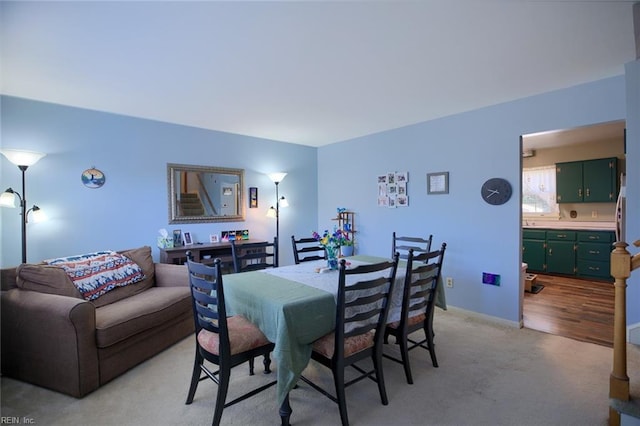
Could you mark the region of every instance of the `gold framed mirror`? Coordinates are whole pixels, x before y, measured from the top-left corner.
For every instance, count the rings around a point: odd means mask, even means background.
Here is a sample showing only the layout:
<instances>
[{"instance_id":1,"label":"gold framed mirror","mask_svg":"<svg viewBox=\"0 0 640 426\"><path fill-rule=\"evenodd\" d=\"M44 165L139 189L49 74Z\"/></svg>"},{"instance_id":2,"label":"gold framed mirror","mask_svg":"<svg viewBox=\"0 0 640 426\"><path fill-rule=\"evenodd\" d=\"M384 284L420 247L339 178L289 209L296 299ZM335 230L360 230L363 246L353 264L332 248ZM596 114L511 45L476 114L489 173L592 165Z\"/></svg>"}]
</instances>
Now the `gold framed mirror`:
<instances>
[{"instance_id":1,"label":"gold framed mirror","mask_svg":"<svg viewBox=\"0 0 640 426\"><path fill-rule=\"evenodd\" d=\"M189 165L167 163L168 198L169 223L195 223L245 221L244 202L244 169L238 169Z\"/></svg>"}]
</instances>

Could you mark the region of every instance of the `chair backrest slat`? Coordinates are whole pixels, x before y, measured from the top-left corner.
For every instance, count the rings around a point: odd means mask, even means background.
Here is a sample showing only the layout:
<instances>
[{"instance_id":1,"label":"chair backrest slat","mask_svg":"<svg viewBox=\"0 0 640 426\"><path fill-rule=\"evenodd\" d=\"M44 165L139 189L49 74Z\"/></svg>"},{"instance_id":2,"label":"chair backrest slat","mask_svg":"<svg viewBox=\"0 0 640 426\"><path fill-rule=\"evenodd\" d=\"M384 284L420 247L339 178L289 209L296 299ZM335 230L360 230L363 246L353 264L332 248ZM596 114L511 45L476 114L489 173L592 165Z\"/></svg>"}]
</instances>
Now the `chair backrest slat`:
<instances>
[{"instance_id":1,"label":"chair backrest slat","mask_svg":"<svg viewBox=\"0 0 640 426\"><path fill-rule=\"evenodd\" d=\"M215 259L213 266L195 262L188 257L187 260L193 312L196 331L196 337L200 330L204 329L218 334L220 339L220 351L228 351L230 346L227 326L226 309L224 301L224 294L220 259Z\"/></svg>"},{"instance_id":2,"label":"chair backrest slat","mask_svg":"<svg viewBox=\"0 0 640 426\"><path fill-rule=\"evenodd\" d=\"M270 268L278 266L278 248L277 237L274 237L274 240L269 242L245 243L237 243L234 241L231 242L234 270L236 273Z\"/></svg>"},{"instance_id":3,"label":"chair backrest slat","mask_svg":"<svg viewBox=\"0 0 640 426\"><path fill-rule=\"evenodd\" d=\"M324 247L315 239L311 237L297 239L292 234L291 238L294 258L296 264L303 262L326 259L326 253ZM309 254L314 253L316 254Z\"/></svg>"},{"instance_id":4,"label":"chair backrest slat","mask_svg":"<svg viewBox=\"0 0 640 426\"><path fill-rule=\"evenodd\" d=\"M431 247L433 236L429 235L427 238L407 236L397 236L395 231L392 235L392 256L398 251L400 259L407 259L409 250L412 250L416 253L427 253L431 251Z\"/></svg>"},{"instance_id":5,"label":"chair backrest slat","mask_svg":"<svg viewBox=\"0 0 640 426\"><path fill-rule=\"evenodd\" d=\"M401 324L406 323L409 317L424 313L428 315L430 310L434 307L437 289L437 283L441 276L442 266L447 243L443 243L440 249L425 253L420 253L416 254L411 249L408 254L403 294Z\"/></svg>"},{"instance_id":6,"label":"chair backrest slat","mask_svg":"<svg viewBox=\"0 0 640 426\"><path fill-rule=\"evenodd\" d=\"M342 259L339 265L339 280L337 300L335 339L335 350L334 357L344 357L344 339L361 335L375 330L375 344L381 348L384 328L390 305L389 301L395 280L398 263L397 254L392 260L371 264L360 265L351 269L346 269L346 261Z\"/></svg>"}]
</instances>

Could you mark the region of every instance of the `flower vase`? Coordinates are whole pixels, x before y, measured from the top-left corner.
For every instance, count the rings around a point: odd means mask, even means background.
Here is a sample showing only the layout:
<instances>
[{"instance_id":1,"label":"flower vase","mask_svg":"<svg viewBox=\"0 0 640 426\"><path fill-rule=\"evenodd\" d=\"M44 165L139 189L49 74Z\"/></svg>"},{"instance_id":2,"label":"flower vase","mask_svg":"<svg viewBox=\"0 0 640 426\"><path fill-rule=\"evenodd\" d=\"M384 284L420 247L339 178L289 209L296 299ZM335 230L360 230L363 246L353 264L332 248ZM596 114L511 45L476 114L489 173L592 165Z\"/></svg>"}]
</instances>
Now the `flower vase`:
<instances>
[{"instance_id":1,"label":"flower vase","mask_svg":"<svg viewBox=\"0 0 640 426\"><path fill-rule=\"evenodd\" d=\"M332 270L337 270L338 268L338 255L339 247L331 246L326 246L325 249L326 249L327 257L327 267Z\"/></svg>"}]
</instances>

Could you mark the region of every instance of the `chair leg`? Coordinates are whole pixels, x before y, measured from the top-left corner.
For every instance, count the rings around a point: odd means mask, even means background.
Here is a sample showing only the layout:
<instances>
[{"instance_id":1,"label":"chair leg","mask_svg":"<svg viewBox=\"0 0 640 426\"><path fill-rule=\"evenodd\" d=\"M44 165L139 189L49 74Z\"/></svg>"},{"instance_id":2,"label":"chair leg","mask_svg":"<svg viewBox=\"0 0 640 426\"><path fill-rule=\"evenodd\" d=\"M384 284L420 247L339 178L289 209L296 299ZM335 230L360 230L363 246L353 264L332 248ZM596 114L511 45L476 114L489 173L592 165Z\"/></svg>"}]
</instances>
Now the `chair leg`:
<instances>
[{"instance_id":1,"label":"chair leg","mask_svg":"<svg viewBox=\"0 0 640 426\"><path fill-rule=\"evenodd\" d=\"M334 368L333 374L336 391L336 398L338 403L341 420L343 426L348 426L349 424L346 402L344 380L344 366Z\"/></svg>"},{"instance_id":2,"label":"chair leg","mask_svg":"<svg viewBox=\"0 0 640 426\"><path fill-rule=\"evenodd\" d=\"M270 355L268 353L264 355L263 363L264 367L264 374L268 374L271 373L270 365L271 363Z\"/></svg>"},{"instance_id":3,"label":"chair leg","mask_svg":"<svg viewBox=\"0 0 640 426\"><path fill-rule=\"evenodd\" d=\"M226 367L221 365L220 367L218 379L219 379L218 390L214 412L212 426L219 426L227 395L230 378L230 369L227 365Z\"/></svg>"},{"instance_id":4,"label":"chair leg","mask_svg":"<svg viewBox=\"0 0 640 426\"><path fill-rule=\"evenodd\" d=\"M254 357L250 358L248 364L249 362L249 375L254 375Z\"/></svg>"},{"instance_id":5,"label":"chair leg","mask_svg":"<svg viewBox=\"0 0 640 426\"><path fill-rule=\"evenodd\" d=\"M388 399L384 379L382 363L382 347L379 353L376 349L372 358L376 375L376 379L378 386L382 404L384 405L388 405Z\"/></svg>"},{"instance_id":6,"label":"chair leg","mask_svg":"<svg viewBox=\"0 0 640 426\"><path fill-rule=\"evenodd\" d=\"M403 333L399 340L400 351L406 378L408 384L413 384L413 382L410 364L409 358L408 343L408 338L406 333Z\"/></svg>"},{"instance_id":7,"label":"chair leg","mask_svg":"<svg viewBox=\"0 0 640 426\"><path fill-rule=\"evenodd\" d=\"M425 324L424 328L428 346L428 348L432 362L433 367L437 368L438 367L438 363L436 358L434 342L434 335L431 324Z\"/></svg>"},{"instance_id":8,"label":"chair leg","mask_svg":"<svg viewBox=\"0 0 640 426\"><path fill-rule=\"evenodd\" d=\"M196 390L198 385L201 372L201 367L203 363L203 358L200 354L196 347L196 352L194 362L192 377L189 390L188 395L186 402L186 406L192 403L195 395Z\"/></svg>"}]
</instances>

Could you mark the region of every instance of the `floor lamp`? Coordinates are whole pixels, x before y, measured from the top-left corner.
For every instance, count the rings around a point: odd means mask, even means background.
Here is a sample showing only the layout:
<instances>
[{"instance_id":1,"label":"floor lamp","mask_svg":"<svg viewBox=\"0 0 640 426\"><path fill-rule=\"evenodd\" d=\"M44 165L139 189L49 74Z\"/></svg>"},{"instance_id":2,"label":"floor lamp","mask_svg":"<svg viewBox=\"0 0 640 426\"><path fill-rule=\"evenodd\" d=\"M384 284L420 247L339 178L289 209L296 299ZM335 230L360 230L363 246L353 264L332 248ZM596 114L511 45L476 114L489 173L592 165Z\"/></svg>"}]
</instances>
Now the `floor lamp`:
<instances>
[{"instance_id":1,"label":"floor lamp","mask_svg":"<svg viewBox=\"0 0 640 426\"><path fill-rule=\"evenodd\" d=\"M22 263L27 263L26 240L26 224L28 220L28 213L34 212L34 221L38 222L43 219L43 213L41 209L35 205L31 208L27 210L27 204L25 186L25 173L28 167L34 164L47 154L42 153L10 149L2 149L0 151L9 161L18 166L22 173L22 195L10 188L0 195L0 206L11 207L16 207L16 198L18 199L21 210L21 227L22 249Z\"/></svg>"},{"instance_id":2,"label":"floor lamp","mask_svg":"<svg viewBox=\"0 0 640 426\"><path fill-rule=\"evenodd\" d=\"M279 198L278 187L279 183L283 180L287 173L283 172L279 172L277 173L272 173L268 175L271 180L275 183L276 189L276 202L275 209L272 205L268 210L267 215L269 217L275 217L276 221L276 241L278 245L278 249L276 255L276 264L279 265L279 246L280 242L279 233L279 211L280 207L287 207L288 203L284 196Z\"/></svg>"}]
</instances>

